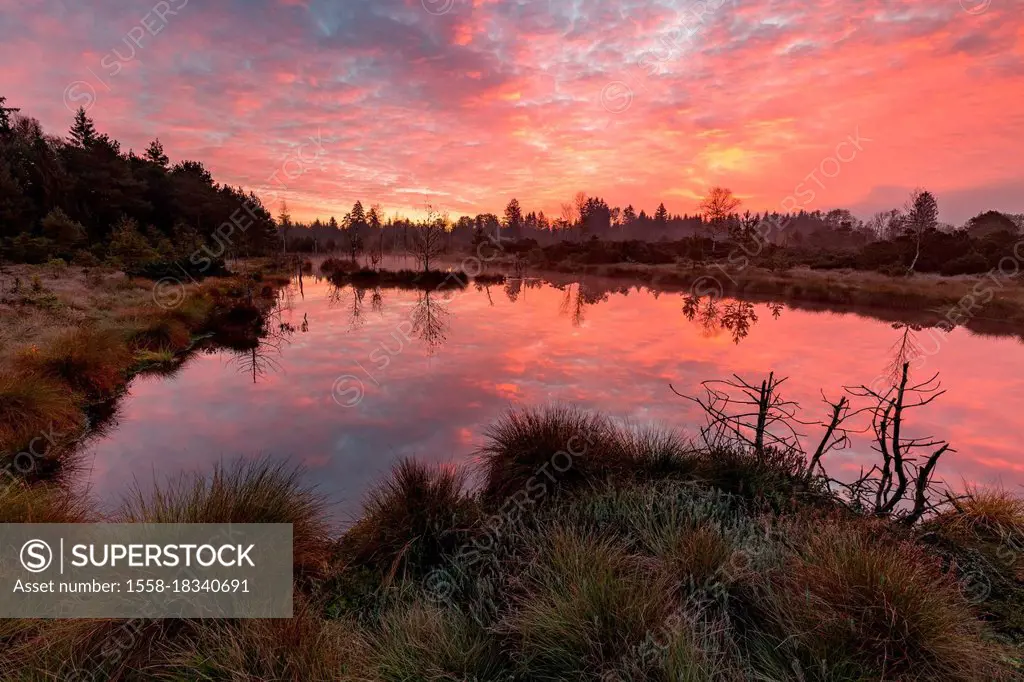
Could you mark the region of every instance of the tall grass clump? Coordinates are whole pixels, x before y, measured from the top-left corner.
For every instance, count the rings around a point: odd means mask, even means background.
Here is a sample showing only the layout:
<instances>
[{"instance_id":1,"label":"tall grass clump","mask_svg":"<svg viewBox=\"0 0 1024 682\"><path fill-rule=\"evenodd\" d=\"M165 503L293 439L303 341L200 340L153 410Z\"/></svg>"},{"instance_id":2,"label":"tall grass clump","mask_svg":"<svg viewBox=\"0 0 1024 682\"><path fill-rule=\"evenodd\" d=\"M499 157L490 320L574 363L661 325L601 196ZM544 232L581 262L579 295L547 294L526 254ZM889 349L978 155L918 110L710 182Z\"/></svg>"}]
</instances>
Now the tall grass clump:
<instances>
[{"instance_id":1,"label":"tall grass clump","mask_svg":"<svg viewBox=\"0 0 1024 682\"><path fill-rule=\"evenodd\" d=\"M323 570L329 557L331 542L326 501L313 489L300 481L301 471L281 463L276 464L267 460L241 461L229 466L217 465L212 476L185 475L161 485L156 483L148 495L137 485L126 497L119 513L119 521L129 523L289 523L293 525L293 559L296 572L316 575Z\"/></svg>"},{"instance_id":2,"label":"tall grass clump","mask_svg":"<svg viewBox=\"0 0 1024 682\"><path fill-rule=\"evenodd\" d=\"M781 569L764 576L762 626L773 627L772 654L789 653L808 670L825 670L836 679L877 679L970 681L996 679L995 650L982 640L980 624L951 574L942 571L938 560L916 544L888 535L879 524L834 522L801 531L807 535Z\"/></svg>"},{"instance_id":3,"label":"tall grass clump","mask_svg":"<svg viewBox=\"0 0 1024 682\"><path fill-rule=\"evenodd\" d=\"M570 489L585 484L599 481L614 473L629 470L630 454L618 429L605 417L583 411L574 407L553 406L539 409L527 409L506 413L486 431L487 442L478 452L484 476L483 493L489 500L501 500L536 487L540 490Z\"/></svg>"},{"instance_id":4,"label":"tall grass clump","mask_svg":"<svg viewBox=\"0 0 1024 682\"><path fill-rule=\"evenodd\" d=\"M520 593L514 596L511 610L499 627L513 647L520 673L537 680L588 679L614 669L653 633L663 626L672 609L670 580L654 566L629 553L619 541L594 534L583 534L557 526L537 536L540 546L535 557L523 568Z\"/></svg>"},{"instance_id":5,"label":"tall grass clump","mask_svg":"<svg viewBox=\"0 0 1024 682\"><path fill-rule=\"evenodd\" d=\"M276 681L331 682L338 680L371 679L367 666L366 646L354 623L323 619L314 606L301 599L296 602L293 618L287 619L205 619L196 623L189 636L177 639L168 647L165 671L154 671L153 678L163 680L254 682Z\"/></svg>"},{"instance_id":6,"label":"tall grass clump","mask_svg":"<svg viewBox=\"0 0 1024 682\"><path fill-rule=\"evenodd\" d=\"M111 396L125 383L125 369L131 364L132 354L122 335L113 330L82 327L63 332L41 350L23 355L24 362L35 371L54 380L63 382L89 399L103 399Z\"/></svg>"},{"instance_id":7,"label":"tall grass clump","mask_svg":"<svg viewBox=\"0 0 1024 682\"><path fill-rule=\"evenodd\" d=\"M397 575L419 576L441 563L445 556L453 553L464 543L478 521L478 512L475 502L465 494L466 477L464 472L450 467L433 467L405 458L393 468L391 475L367 495L362 515L345 536L342 542L343 555L350 564L383 573L386 583Z\"/></svg>"},{"instance_id":8,"label":"tall grass clump","mask_svg":"<svg viewBox=\"0 0 1024 682\"><path fill-rule=\"evenodd\" d=\"M376 674L373 678L387 682L447 682L451 680L489 680L510 679L506 661L500 650L498 641L472 619L452 608L417 602L409 605L397 607L386 614L369 636L372 663Z\"/></svg>"},{"instance_id":9,"label":"tall grass clump","mask_svg":"<svg viewBox=\"0 0 1024 682\"><path fill-rule=\"evenodd\" d=\"M147 311L130 315L125 321L128 341L135 349L152 351L171 350L176 352L185 349L191 342L191 333L187 325L179 319L162 311Z\"/></svg>"},{"instance_id":10,"label":"tall grass clump","mask_svg":"<svg viewBox=\"0 0 1024 682\"><path fill-rule=\"evenodd\" d=\"M87 496L76 494L59 486L40 483L32 485L11 482L0 484L0 523L85 523L95 519Z\"/></svg>"},{"instance_id":11,"label":"tall grass clump","mask_svg":"<svg viewBox=\"0 0 1024 682\"><path fill-rule=\"evenodd\" d=\"M1024 500L1010 492L1000 488L988 489L967 485L964 495L952 500L949 508L937 515L929 524L951 537L963 539L999 540L1018 535L1024 535Z\"/></svg>"},{"instance_id":12,"label":"tall grass clump","mask_svg":"<svg viewBox=\"0 0 1024 682\"><path fill-rule=\"evenodd\" d=\"M35 454L45 453L52 445L47 437L65 437L78 431L84 424L84 416L78 405L78 399L70 389L59 382L35 372L16 372L0 370L0 452L10 456L15 455L37 438L41 439L34 450Z\"/></svg>"}]
</instances>

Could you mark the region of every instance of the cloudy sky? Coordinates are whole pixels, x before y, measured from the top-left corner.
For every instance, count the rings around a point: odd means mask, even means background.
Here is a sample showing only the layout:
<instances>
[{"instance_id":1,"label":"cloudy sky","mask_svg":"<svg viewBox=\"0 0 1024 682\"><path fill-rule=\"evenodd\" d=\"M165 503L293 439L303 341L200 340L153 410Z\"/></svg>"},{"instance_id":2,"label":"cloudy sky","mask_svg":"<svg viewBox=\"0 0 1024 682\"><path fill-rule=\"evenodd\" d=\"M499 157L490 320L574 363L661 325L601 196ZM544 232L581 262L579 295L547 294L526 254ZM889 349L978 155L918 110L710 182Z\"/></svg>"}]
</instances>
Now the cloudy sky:
<instances>
[{"instance_id":1,"label":"cloudy sky","mask_svg":"<svg viewBox=\"0 0 1024 682\"><path fill-rule=\"evenodd\" d=\"M172 160L201 159L219 180L286 197L294 218L342 216L355 200L382 204L386 212L416 213L428 202L454 215L500 210L510 197L554 217L577 190L652 211L662 200L672 213L694 212L701 193L716 183L731 187L750 209L850 207L860 216L902 203L910 189L922 185L938 194L943 220L958 223L987 208L1024 213L1024 0L507 0L21 0L0 0L0 93L55 133L67 131L74 108L85 105L99 128L139 151L158 135Z\"/></svg>"}]
</instances>

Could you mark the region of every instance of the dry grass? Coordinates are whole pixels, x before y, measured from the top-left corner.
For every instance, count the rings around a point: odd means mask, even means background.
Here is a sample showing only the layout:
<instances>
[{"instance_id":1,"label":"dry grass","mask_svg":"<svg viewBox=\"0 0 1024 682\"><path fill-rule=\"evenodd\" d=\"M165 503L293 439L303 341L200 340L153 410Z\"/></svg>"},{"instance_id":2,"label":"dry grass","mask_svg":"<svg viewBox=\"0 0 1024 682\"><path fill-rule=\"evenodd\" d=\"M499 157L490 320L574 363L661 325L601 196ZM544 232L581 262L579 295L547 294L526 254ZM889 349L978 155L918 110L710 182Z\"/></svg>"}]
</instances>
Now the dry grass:
<instances>
[{"instance_id":1,"label":"dry grass","mask_svg":"<svg viewBox=\"0 0 1024 682\"><path fill-rule=\"evenodd\" d=\"M110 329L74 328L61 333L40 351L22 353L22 364L41 375L64 383L91 400L111 397L125 382L125 369L131 364L132 354L122 335L118 332Z\"/></svg>"},{"instance_id":2,"label":"dry grass","mask_svg":"<svg viewBox=\"0 0 1024 682\"><path fill-rule=\"evenodd\" d=\"M953 501L953 509L944 512L935 517L931 522L952 537L964 539L975 537L985 540L996 540L1024 534L1024 500L1010 492L1000 488L987 489L976 486L967 485L963 496Z\"/></svg>"},{"instance_id":3,"label":"dry grass","mask_svg":"<svg viewBox=\"0 0 1024 682\"><path fill-rule=\"evenodd\" d=\"M421 575L440 562L445 555L457 549L477 523L476 505L465 494L466 477L462 471L447 467L433 468L412 460L403 460L394 467L391 476L369 493L365 502L363 514L346 535L343 542L344 556L352 564L382 572L387 583L396 575Z\"/></svg>"},{"instance_id":4,"label":"dry grass","mask_svg":"<svg viewBox=\"0 0 1024 682\"><path fill-rule=\"evenodd\" d=\"M672 608L670 579L653 565L641 560L616 541L556 527L538 537L541 543L535 559L529 562L521 579L522 587L500 628L515 645L520 672L532 679L580 679L612 669L646 640L649 634L662 628Z\"/></svg>"},{"instance_id":5,"label":"dry grass","mask_svg":"<svg viewBox=\"0 0 1024 682\"><path fill-rule=\"evenodd\" d=\"M599 480L628 466L631 460L631 453L620 432L607 418L572 407L553 406L540 409L526 409L507 413L486 430L487 444L478 451L484 474L484 496L491 500L503 500L534 486L541 486L545 489L568 488Z\"/></svg>"},{"instance_id":6,"label":"dry grass","mask_svg":"<svg viewBox=\"0 0 1024 682\"><path fill-rule=\"evenodd\" d=\"M995 650L983 641L981 626L951 574L942 572L938 561L919 546L886 534L879 524L863 523L827 523L801 531L808 537L782 569L763 578L764 625L773 625L780 640L798 658L812 667L819 665L835 670L857 671L862 678L883 679L970 681L996 679Z\"/></svg>"},{"instance_id":7,"label":"dry grass","mask_svg":"<svg viewBox=\"0 0 1024 682\"><path fill-rule=\"evenodd\" d=\"M231 621L216 619L204 620L197 624L194 635L176 641L169 649L166 670L153 675L155 679L231 682L332 682L336 680L371 679L367 666L366 646L354 623L324 620L314 606L301 599L296 604L292 619L243 619Z\"/></svg>"},{"instance_id":8,"label":"dry grass","mask_svg":"<svg viewBox=\"0 0 1024 682\"><path fill-rule=\"evenodd\" d=\"M37 374L26 374L0 370L0 452L13 456L29 446L33 439L41 438L33 449L34 455L43 455L51 446L46 436L67 436L77 432L84 426L84 416L79 406L79 399L65 385Z\"/></svg>"},{"instance_id":9,"label":"dry grass","mask_svg":"<svg viewBox=\"0 0 1024 682\"><path fill-rule=\"evenodd\" d=\"M137 487L130 492L117 515L118 521L129 523L289 523L293 525L294 565L297 573L304 575L317 575L325 570L331 547L326 501L315 490L301 483L299 470L265 460L250 462L238 462L230 466L218 465L211 476L185 475L164 484L155 484L153 491L147 494Z\"/></svg>"},{"instance_id":10,"label":"dry grass","mask_svg":"<svg viewBox=\"0 0 1024 682\"><path fill-rule=\"evenodd\" d=\"M83 523L95 521L97 517L91 508L89 498L61 487L44 484L28 485L13 483L0 484L0 523Z\"/></svg>"}]
</instances>

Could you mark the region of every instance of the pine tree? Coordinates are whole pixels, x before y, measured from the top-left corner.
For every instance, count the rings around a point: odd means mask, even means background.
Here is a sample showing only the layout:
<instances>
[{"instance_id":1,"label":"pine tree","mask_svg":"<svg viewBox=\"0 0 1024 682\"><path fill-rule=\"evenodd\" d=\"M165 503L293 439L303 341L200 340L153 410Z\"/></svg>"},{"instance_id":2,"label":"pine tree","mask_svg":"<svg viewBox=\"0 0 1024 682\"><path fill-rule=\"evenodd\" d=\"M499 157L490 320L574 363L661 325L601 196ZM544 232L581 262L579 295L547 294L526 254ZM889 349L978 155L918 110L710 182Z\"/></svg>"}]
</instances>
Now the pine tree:
<instances>
[{"instance_id":1,"label":"pine tree","mask_svg":"<svg viewBox=\"0 0 1024 682\"><path fill-rule=\"evenodd\" d=\"M77 146L83 148L91 147L96 141L97 135L94 123L87 115L84 107L80 107L76 113L74 123L70 131L71 140Z\"/></svg>"},{"instance_id":2,"label":"pine tree","mask_svg":"<svg viewBox=\"0 0 1024 682\"><path fill-rule=\"evenodd\" d=\"M623 210L622 217L623 223L628 225L636 220L637 216L635 210L631 204Z\"/></svg>"},{"instance_id":3,"label":"pine tree","mask_svg":"<svg viewBox=\"0 0 1024 682\"><path fill-rule=\"evenodd\" d=\"M169 165L169 160L165 153L162 145L158 137L155 140L151 142L145 153L145 158L149 161L166 169Z\"/></svg>"},{"instance_id":4,"label":"pine tree","mask_svg":"<svg viewBox=\"0 0 1024 682\"><path fill-rule=\"evenodd\" d=\"M361 229L363 227L367 225L366 213L360 201L356 201L347 217L347 223L349 228Z\"/></svg>"},{"instance_id":5,"label":"pine tree","mask_svg":"<svg viewBox=\"0 0 1024 682\"><path fill-rule=\"evenodd\" d=\"M523 218L520 204L516 198L512 198L505 209L504 216L504 225L512 232L514 236L518 236L523 224Z\"/></svg>"},{"instance_id":6,"label":"pine tree","mask_svg":"<svg viewBox=\"0 0 1024 682\"><path fill-rule=\"evenodd\" d=\"M5 106L6 101L6 97L0 96L0 134L5 135L11 133L11 127L10 114L20 111L18 108L10 108Z\"/></svg>"},{"instance_id":7,"label":"pine tree","mask_svg":"<svg viewBox=\"0 0 1024 682\"><path fill-rule=\"evenodd\" d=\"M663 203L660 203L658 207L654 216L654 220L659 223L664 224L668 222L668 216L667 211Z\"/></svg>"}]
</instances>

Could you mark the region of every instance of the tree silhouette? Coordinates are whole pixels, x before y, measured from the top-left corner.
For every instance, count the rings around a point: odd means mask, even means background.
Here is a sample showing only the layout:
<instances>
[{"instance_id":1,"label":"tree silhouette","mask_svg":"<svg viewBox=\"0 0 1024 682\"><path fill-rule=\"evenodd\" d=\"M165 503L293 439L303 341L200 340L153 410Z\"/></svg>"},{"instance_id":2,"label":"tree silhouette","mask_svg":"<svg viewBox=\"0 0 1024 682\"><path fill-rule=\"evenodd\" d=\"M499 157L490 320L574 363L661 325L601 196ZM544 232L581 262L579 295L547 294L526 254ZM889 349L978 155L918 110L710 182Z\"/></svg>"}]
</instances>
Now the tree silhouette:
<instances>
[{"instance_id":1,"label":"tree silhouette","mask_svg":"<svg viewBox=\"0 0 1024 682\"><path fill-rule=\"evenodd\" d=\"M660 203L655 213L654 218L655 222L663 225L668 223L668 214L666 209L663 203Z\"/></svg>"},{"instance_id":2,"label":"tree silhouette","mask_svg":"<svg viewBox=\"0 0 1024 682\"><path fill-rule=\"evenodd\" d=\"M149 145L145 153L145 158L156 165L166 168L169 166L169 160L165 153L159 138L155 138Z\"/></svg>"},{"instance_id":3,"label":"tree silhouette","mask_svg":"<svg viewBox=\"0 0 1024 682\"><path fill-rule=\"evenodd\" d=\"M918 188L912 193L907 206L905 226L915 238L915 254L907 272L912 274L920 256L922 236L929 231L937 228L938 222L938 206L935 197L928 191Z\"/></svg>"},{"instance_id":4,"label":"tree silhouette","mask_svg":"<svg viewBox=\"0 0 1024 682\"><path fill-rule=\"evenodd\" d=\"M12 132L10 115L20 111L20 109L7 107L5 106L6 102L6 97L0 96L0 134L7 135Z\"/></svg>"},{"instance_id":5,"label":"tree silhouette","mask_svg":"<svg viewBox=\"0 0 1024 682\"><path fill-rule=\"evenodd\" d=\"M521 234L523 226L523 217L520 205L516 198L512 198L506 206L504 214L504 225L511 233L514 238L518 238Z\"/></svg>"},{"instance_id":6,"label":"tree silhouette","mask_svg":"<svg viewBox=\"0 0 1024 682\"><path fill-rule=\"evenodd\" d=\"M716 236L727 229L727 222L729 218L741 204L740 200L732 195L732 190L717 186L711 189L701 202L699 208L711 231L714 253Z\"/></svg>"},{"instance_id":7,"label":"tree silhouette","mask_svg":"<svg viewBox=\"0 0 1024 682\"><path fill-rule=\"evenodd\" d=\"M70 130L70 136L73 144L81 148L89 148L97 141L97 134L94 123L87 115L84 107L80 107L76 112L74 122Z\"/></svg>"},{"instance_id":8,"label":"tree silhouette","mask_svg":"<svg viewBox=\"0 0 1024 682\"><path fill-rule=\"evenodd\" d=\"M427 216L425 222L417 229L413 239L412 252L423 268L425 272L429 272L431 260L435 259L443 253L445 236L447 231L448 220L446 215L435 210L432 205L427 204Z\"/></svg>"}]
</instances>

